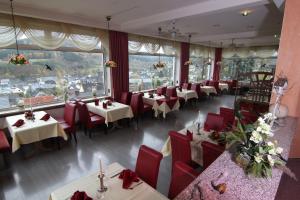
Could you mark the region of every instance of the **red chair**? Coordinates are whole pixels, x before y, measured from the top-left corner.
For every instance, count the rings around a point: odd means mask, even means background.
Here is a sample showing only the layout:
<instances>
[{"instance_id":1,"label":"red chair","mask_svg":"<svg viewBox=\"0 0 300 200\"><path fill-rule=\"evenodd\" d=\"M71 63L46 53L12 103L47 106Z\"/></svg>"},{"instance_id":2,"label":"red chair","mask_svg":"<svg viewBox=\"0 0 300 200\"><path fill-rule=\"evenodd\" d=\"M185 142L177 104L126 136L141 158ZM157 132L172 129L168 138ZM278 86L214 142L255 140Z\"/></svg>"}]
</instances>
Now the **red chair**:
<instances>
[{"instance_id":1,"label":"red chair","mask_svg":"<svg viewBox=\"0 0 300 200\"><path fill-rule=\"evenodd\" d=\"M132 92L122 92L121 97L119 102L126 105L130 105L132 94Z\"/></svg>"},{"instance_id":2,"label":"red chair","mask_svg":"<svg viewBox=\"0 0 300 200\"><path fill-rule=\"evenodd\" d=\"M152 105L146 104L143 102L143 98L141 93L137 93L132 95L130 106L131 106L133 113L134 116L137 122L138 122L138 120L139 116L143 115L143 113L152 111Z\"/></svg>"},{"instance_id":3,"label":"red chair","mask_svg":"<svg viewBox=\"0 0 300 200\"><path fill-rule=\"evenodd\" d=\"M219 82L217 81L209 81L209 86L211 86L215 87L215 88L217 92L218 95L219 93L220 95L221 91L219 87Z\"/></svg>"},{"instance_id":4,"label":"red chair","mask_svg":"<svg viewBox=\"0 0 300 200\"><path fill-rule=\"evenodd\" d=\"M204 124L204 130L209 131L211 130L220 131L224 130L224 118L218 114L212 113L208 113L207 116L206 120Z\"/></svg>"},{"instance_id":5,"label":"red chair","mask_svg":"<svg viewBox=\"0 0 300 200\"><path fill-rule=\"evenodd\" d=\"M245 111L241 111L242 118L241 121L242 124L251 124L257 121L258 117L257 115L251 112Z\"/></svg>"},{"instance_id":6,"label":"red chair","mask_svg":"<svg viewBox=\"0 0 300 200\"><path fill-rule=\"evenodd\" d=\"M174 164L174 168L172 172L171 179L168 196L169 199L173 199L181 192L193 181L198 177L200 173L198 173L192 168L188 165L183 162L179 161L178 161Z\"/></svg>"},{"instance_id":7,"label":"red chair","mask_svg":"<svg viewBox=\"0 0 300 200\"><path fill-rule=\"evenodd\" d=\"M68 102L66 104L65 102L64 113L64 118L59 120L58 119L59 124L64 130L67 134L71 135L71 137L74 136L75 142L77 144L76 128L75 124L76 108L76 104Z\"/></svg>"},{"instance_id":8,"label":"red chair","mask_svg":"<svg viewBox=\"0 0 300 200\"><path fill-rule=\"evenodd\" d=\"M201 91L201 87L200 83L195 83L197 84L192 84L191 89L192 90L193 90L197 93L198 97L199 100L201 97L205 97L206 95L206 93Z\"/></svg>"},{"instance_id":9,"label":"red chair","mask_svg":"<svg viewBox=\"0 0 300 200\"><path fill-rule=\"evenodd\" d=\"M201 143L203 155L203 166L205 170L211 163L212 163L224 152L225 148L225 146L218 145L205 141L204 141Z\"/></svg>"},{"instance_id":10,"label":"red chair","mask_svg":"<svg viewBox=\"0 0 300 200\"><path fill-rule=\"evenodd\" d=\"M160 95L166 95L167 87L158 87L156 91L157 94Z\"/></svg>"},{"instance_id":11,"label":"red chair","mask_svg":"<svg viewBox=\"0 0 300 200\"><path fill-rule=\"evenodd\" d=\"M155 189L156 189L160 164L161 161L163 156L162 153L159 152L155 150L144 145L141 145L137 159L135 171L140 178L148 184Z\"/></svg>"},{"instance_id":12,"label":"red chair","mask_svg":"<svg viewBox=\"0 0 300 200\"><path fill-rule=\"evenodd\" d=\"M230 129L232 128L234 124L235 118L234 110L229 108L221 107L220 108L220 116L224 117L223 118L225 127Z\"/></svg>"},{"instance_id":13,"label":"red chair","mask_svg":"<svg viewBox=\"0 0 300 200\"><path fill-rule=\"evenodd\" d=\"M183 83L183 84L182 88L187 90L191 90L191 85L193 84L189 83Z\"/></svg>"},{"instance_id":14,"label":"red chair","mask_svg":"<svg viewBox=\"0 0 300 200\"><path fill-rule=\"evenodd\" d=\"M190 166L194 168L196 168L199 166L194 162L192 161L191 154L190 138L187 136L179 133L175 131L170 131L169 134L171 142L172 152L172 170L176 161L181 161Z\"/></svg>"},{"instance_id":15,"label":"red chair","mask_svg":"<svg viewBox=\"0 0 300 200\"><path fill-rule=\"evenodd\" d=\"M0 153L3 154L4 154L11 151L11 148L9 143L4 132L1 129L0 132ZM5 158L5 156L3 156L3 158L6 165L7 162Z\"/></svg>"},{"instance_id":16,"label":"red chair","mask_svg":"<svg viewBox=\"0 0 300 200\"><path fill-rule=\"evenodd\" d=\"M166 95L172 98L172 97L176 98L174 97L178 98L180 105L181 109L185 103L185 99L182 97L178 97L177 94L176 87L169 87L171 88L167 88Z\"/></svg>"},{"instance_id":17,"label":"red chair","mask_svg":"<svg viewBox=\"0 0 300 200\"><path fill-rule=\"evenodd\" d=\"M100 125L104 125L105 133L106 135L107 131L105 122L105 118L94 113L89 112L87 107L85 103L81 102L78 102L79 107L78 108L79 114L79 118L82 123L83 123L85 130L85 135L88 128L89 132L89 136L91 139L91 129L95 128L95 127Z\"/></svg>"}]
</instances>

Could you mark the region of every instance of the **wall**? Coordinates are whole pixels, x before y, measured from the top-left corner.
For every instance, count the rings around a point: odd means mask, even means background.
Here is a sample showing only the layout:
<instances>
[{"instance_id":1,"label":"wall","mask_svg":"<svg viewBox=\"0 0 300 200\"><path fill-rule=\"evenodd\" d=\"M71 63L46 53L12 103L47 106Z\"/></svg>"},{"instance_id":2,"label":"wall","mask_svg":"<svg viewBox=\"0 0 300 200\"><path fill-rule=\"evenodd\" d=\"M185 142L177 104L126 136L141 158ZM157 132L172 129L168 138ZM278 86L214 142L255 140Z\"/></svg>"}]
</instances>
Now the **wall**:
<instances>
[{"instance_id":1,"label":"wall","mask_svg":"<svg viewBox=\"0 0 300 200\"><path fill-rule=\"evenodd\" d=\"M300 0L286 0L285 6L285 10L279 48L277 64L276 69L276 75L282 73L288 77L289 85L290 89L288 91L282 99L282 104L288 105L289 111L289 115L293 117L300 117L300 105L299 101L300 93L300 33ZM297 129L291 148L290 157L294 158L296 157L300 158L300 120L298 120ZM274 93L272 97L272 102L274 102Z\"/></svg>"}]
</instances>

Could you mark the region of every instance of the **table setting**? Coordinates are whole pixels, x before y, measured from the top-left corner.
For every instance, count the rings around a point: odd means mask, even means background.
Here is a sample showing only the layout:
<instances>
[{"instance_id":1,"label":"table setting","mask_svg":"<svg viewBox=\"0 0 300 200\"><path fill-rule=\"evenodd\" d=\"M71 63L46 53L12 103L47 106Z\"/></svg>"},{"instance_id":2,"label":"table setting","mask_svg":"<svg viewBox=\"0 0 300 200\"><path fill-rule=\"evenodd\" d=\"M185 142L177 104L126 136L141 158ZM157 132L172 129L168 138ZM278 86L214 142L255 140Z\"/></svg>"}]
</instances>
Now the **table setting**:
<instances>
[{"instance_id":1,"label":"table setting","mask_svg":"<svg viewBox=\"0 0 300 200\"><path fill-rule=\"evenodd\" d=\"M201 91L205 92L208 97L211 93L213 94L217 94L217 92L214 86L201 86Z\"/></svg>"},{"instance_id":2,"label":"table setting","mask_svg":"<svg viewBox=\"0 0 300 200\"><path fill-rule=\"evenodd\" d=\"M181 89L177 89L177 96L180 97L184 98L186 102L187 101L190 99L191 99L195 98L198 99L198 95L196 91L192 90L183 89L179 90Z\"/></svg>"}]
</instances>

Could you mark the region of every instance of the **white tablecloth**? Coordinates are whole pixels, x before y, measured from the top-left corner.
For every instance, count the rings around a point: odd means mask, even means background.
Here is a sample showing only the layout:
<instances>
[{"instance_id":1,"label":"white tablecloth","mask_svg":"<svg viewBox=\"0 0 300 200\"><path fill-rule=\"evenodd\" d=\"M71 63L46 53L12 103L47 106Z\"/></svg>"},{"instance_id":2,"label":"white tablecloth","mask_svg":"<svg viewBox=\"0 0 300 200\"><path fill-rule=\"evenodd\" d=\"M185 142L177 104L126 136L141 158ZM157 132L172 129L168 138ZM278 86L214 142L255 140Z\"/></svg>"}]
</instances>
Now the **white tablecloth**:
<instances>
[{"instance_id":1,"label":"white tablecloth","mask_svg":"<svg viewBox=\"0 0 300 200\"><path fill-rule=\"evenodd\" d=\"M201 86L201 91L205 92L207 95L210 95L210 93L217 94L217 92L215 88L216 87L210 86Z\"/></svg>"},{"instance_id":2,"label":"white tablecloth","mask_svg":"<svg viewBox=\"0 0 300 200\"><path fill-rule=\"evenodd\" d=\"M195 125L192 126L179 131L179 133L184 134L186 134L187 129L192 132L193 132L193 141L191 141L191 146L192 160L202 166L203 166L203 153L201 143L204 141L206 141L217 144L218 143L212 140L208 137L210 133L211 132L207 132L202 129L200 131L201 134L199 135L195 134L197 133L197 129ZM171 144L170 137L168 137L161 151L164 157L171 155L172 150L171 148Z\"/></svg>"},{"instance_id":3,"label":"white tablecloth","mask_svg":"<svg viewBox=\"0 0 300 200\"><path fill-rule=\"evenodd\" d=\"M122 180L117 177L111 178L110 177L122 171L124 167L117 163L112 163L114 164L109 165L105 172L106 176L104 183L109 188L104 194L103 200L131 200L135 199L140 200L167 200L167 198L160 193L144 182L131 190L122 188ZM83 177L68 184L62 187L51 193L49 200L69 200L74 192L78 191L86 191L87 195L94 199L97 199L97 191L99 188L100 182L98 178L98 173L95 173L88 176ZM132 186L136 185L138 183L133 183Z\"/></svg>"},{"instance_id":4,"label":"white tablecloth","mask_svg":"<svg viewBox=\"0 0 300 200\"><path fill-rule=\"evenodd\" d=\"M62 137L66 140L67 140L67 136L64 131L59 124L54 118L50 117L51 118L47 121L39 120L47 113L43 111L37 111L39 112L34 112L35 117L35 121L25 119L25 115L24 114L7 117L6 118L6 122L7 126L12 138L12 152L14 152L20 148L22 144L28 144L40 141L46 139L56 137ZM16 127L12 125L19 119L23 119L26 123L20 127Z\"/></svg>"},{"instance_id":5,"label":"white tablecloth","mask_svg":"<svg viewBox=\"0 0 300 200\"><path fill-rule=\"evenodd\" d=\"M182 89L182 91L177 90L177 96L180 97L184 98L185 100L186 101L190 99L194 98L198 99L198 96L196 91L192 90L188 90Z\"/></svg>"},{"instance_id":6,"label":"white tablecloth","mask_svg":"<svg viewBox=\"0 0 300 200\"><path fill-rule=\"evenodd\" d=\"M229 88L228 84L226 83L219 83L219 87L221 91L226 90L230 89Z\"/></svg>"},{"instance_id":7,"label":"white tablecloth","mask_svg":"<svg viewBox=\"0 0 300 200\"><path fill-rule=\"evenodd\" d=\"M157 100L166 98L163 96L158 96L157 94L153 94L153 98L150 98L148 93L145 93L143 97L143 102L153 106L156 101Z\"/></svg>"},{"instance_id":8,"label":"white tablecloth","mask_svg":"<svg viewBox=\"0 0 300 200\"><path fill-rule=\"evenodd\" d=\"M88 103L87 106L89 111L101 116L105 118L105 123L108 125L109 122L114 122L121 119L126 118L132 118L133 116L132 110L130 106L116 102L112 102L112 106L107 106L107 109L104 109L103 106L102 102L99 102L99 104L97 107L93 101L92 103Z\"/></svg>"}]
</instances>

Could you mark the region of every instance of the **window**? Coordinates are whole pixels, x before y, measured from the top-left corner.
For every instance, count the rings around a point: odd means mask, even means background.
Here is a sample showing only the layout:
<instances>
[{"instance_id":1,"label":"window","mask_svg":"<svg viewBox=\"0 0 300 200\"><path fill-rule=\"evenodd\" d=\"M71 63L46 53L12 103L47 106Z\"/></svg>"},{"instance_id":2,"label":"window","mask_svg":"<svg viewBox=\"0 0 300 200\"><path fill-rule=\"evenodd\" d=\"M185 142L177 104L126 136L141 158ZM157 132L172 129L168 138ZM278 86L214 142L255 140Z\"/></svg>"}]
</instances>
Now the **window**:
<instances>
[{"instance_id":1,"label":"window","mask_svg":"<svg viewBox=\"0 0 300 200\"><path fill-rule=\"evenodd\" d=\"M209 79L210 73L210 71L211 65L204 64L204 59L201 57L193 57L189 59L193 62L191 63L193 64L189 65L189 81L192 82L202 82L200 81L205 80Z\"/></svg>"},{"instance_id":2,"label":"window","mask_svg":"<svg viewBox=\"0 0 300 200\"><path fill-rule=\"evenodd\" d=\"M93 92L99 96L105 94L105 86L103 60L103 55L98 47L93 53L81 51L75 47L67 40L64 41L65 45L57 50L41 50L36 46L24 35L20 40L21 53L25 55L31 64L20 66L7 63L9 58L16 53L16 49L0 49L0 109L6 109L16 107L24 102L25 106L30 104L35 105L63 102L66 98L71 99L92 97ZM52 71L46 69L46 64L51 67Z\"/></svg>"},{"instance_id":3,"label":"window","mask_svg":"<svg viewBox=\"0 0 300 200\"><path fill-rule=\"evenodd\" d=\"M136 91L152 89L162 85L174 85L174 76L175 60L176 62L175 56L160 56L161 61L167 65L162 69L154 69L153 64L157 63L159 59L159 55L140 55L131 54L129 57L129 91Z\"/></svg>"}]
</instances>

